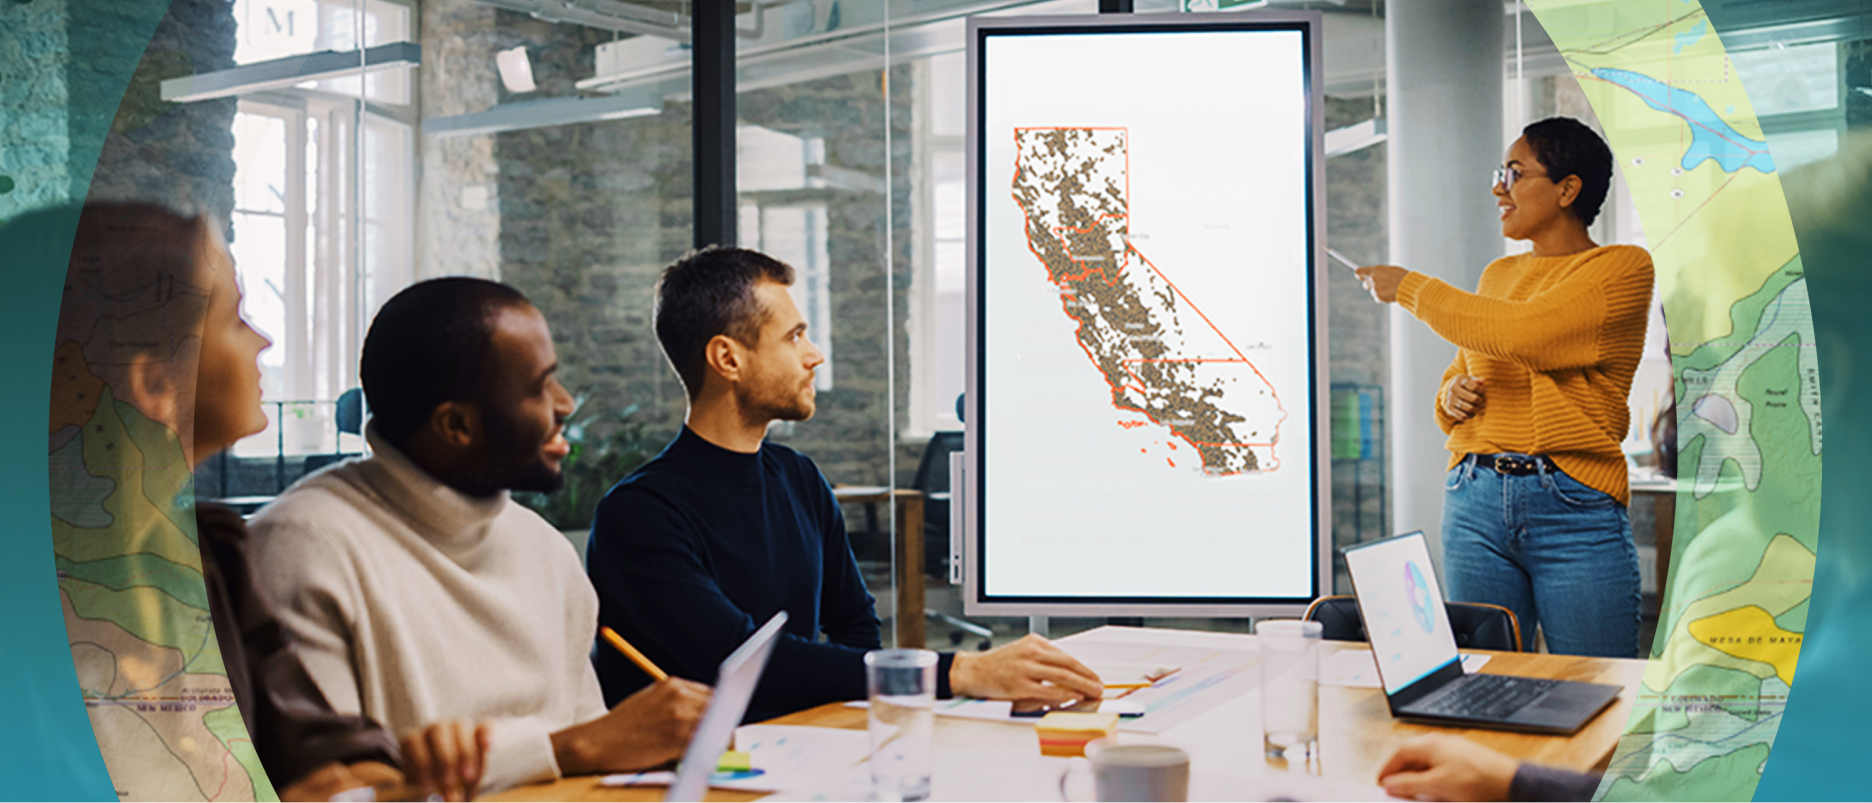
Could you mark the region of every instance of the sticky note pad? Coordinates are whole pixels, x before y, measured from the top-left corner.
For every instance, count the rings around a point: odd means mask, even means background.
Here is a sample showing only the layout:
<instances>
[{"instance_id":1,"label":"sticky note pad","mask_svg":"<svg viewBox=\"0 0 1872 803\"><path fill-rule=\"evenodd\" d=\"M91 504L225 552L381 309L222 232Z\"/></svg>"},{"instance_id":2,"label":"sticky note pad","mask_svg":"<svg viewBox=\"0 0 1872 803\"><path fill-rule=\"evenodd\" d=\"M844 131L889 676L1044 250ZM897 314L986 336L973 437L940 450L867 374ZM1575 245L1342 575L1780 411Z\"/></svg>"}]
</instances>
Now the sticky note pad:
<instances>
[{"instance_id":1,"label":"sticky note pad","mask_svg":"<svg viewBox=\"0 0 1872 803\"><path fill-rule=\"evenodd\" d=\"M1035 725L1042 754L1048 756L1071 757L1084 755L1085 745L1094 740L1116 735L1119 715L1109 713L1076 713L1055 711L1047 714Z\"/></svg>"},{"instance_id":2,"label":"sticky note pad","mask_svg":"<svg viewBox=\"0 0 1872 803\"><path fill-rule=\"evenodd\" d=\"M748 752L730 750L723 753L718 763L717 772L745 772L752 770L751 756Z\"/></svg>"}]
</instances>

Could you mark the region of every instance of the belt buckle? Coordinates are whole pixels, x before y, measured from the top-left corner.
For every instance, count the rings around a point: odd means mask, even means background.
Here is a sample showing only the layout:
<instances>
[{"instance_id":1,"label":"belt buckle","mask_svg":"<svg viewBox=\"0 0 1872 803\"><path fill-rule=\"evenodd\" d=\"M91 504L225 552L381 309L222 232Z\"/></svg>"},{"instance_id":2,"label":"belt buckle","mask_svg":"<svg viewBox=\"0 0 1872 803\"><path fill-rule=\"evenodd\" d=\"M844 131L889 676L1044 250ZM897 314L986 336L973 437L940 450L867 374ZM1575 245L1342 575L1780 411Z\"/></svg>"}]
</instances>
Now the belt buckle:
<instances>
[{"instance_id":1,"label":"belt buckle","mask_svg":"<svg viewBox=\"0 0 1872 803\"><path fill-rule=\"evenodd\" d=\"M1515 475L1528 473L1533 467L1532 461L1505 455L1497 455L1494 459L1494 468L1497 473Z\"/></svg>"}]
</instances>

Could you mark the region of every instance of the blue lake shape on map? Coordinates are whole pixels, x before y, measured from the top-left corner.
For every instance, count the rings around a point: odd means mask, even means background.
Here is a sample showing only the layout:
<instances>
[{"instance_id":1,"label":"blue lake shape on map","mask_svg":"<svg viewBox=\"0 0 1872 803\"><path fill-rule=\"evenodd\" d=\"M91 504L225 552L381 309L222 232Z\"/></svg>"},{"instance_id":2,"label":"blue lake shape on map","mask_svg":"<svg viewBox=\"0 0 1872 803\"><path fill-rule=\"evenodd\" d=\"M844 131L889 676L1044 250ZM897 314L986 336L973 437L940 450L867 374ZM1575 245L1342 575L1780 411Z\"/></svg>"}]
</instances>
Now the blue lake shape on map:
<instances>
[{"instance_id":1,"label":"blue lake shape on map","mask_svg":"<svg viewBox=\"0 0 1872 803\"><path fill-rule=\"evenodd\" d=\"M1775 167L1766 142L1749 138L1739 133L1725 121L1696 93L1669 86L1649 76L1622 70L1602 68L1590 71L1593 76L1627 89L1640 96L1653 109L1682 117L1688 122L1693 138L1682 159L1682 168L1688 172L1707 160L1714 160L1724 172L1732 173L1748 167L1763 173L1774 173Z\"/></svg>"},{"instance_id":2,"label":"blue lake shape on map","mask_svg":"<svg viewBox=\"0 0 1872 803\"><path fill-rule=\"evenodd\" d=\"M1680 54L1685 48L1693 45L1701 39L1707 31L1707 21L1699 21L1691 30L1676 34L1673 54Z\"/></svg>"}]
</instances>

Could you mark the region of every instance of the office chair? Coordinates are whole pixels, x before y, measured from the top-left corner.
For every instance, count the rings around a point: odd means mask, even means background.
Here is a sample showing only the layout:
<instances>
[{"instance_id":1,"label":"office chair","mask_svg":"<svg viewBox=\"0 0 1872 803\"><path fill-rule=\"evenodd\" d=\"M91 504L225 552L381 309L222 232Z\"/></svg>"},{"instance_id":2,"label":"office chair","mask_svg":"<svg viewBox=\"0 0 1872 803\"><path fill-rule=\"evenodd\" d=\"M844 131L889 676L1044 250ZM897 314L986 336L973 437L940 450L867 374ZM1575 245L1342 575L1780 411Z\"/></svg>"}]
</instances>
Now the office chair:
<instances>
[{"instance_id":1,"label":"office chair","mask_svg":"<svg viewBox=\"0 0 1872 803\"><path fill-rule=\"evenodd\" d=\"M343 434L361 435L364 421L364 402L361 388L352 388L341 394L335 401L334 422L341 438ZM308 475L329 465L362 453L346 453L341 448L338 452L327 454L308 455L304 462L303 474Z\"/></svg>"},{"instance_id":2,"label":"office chair","mask_svg":"<svg viewBox=\"0 0 1872 803\"><path fill-rule=\"evenodd\" d=\"M1520 633L1518 621L1513 612L1507 608L1487 603L1446 602L1446 609L1458 648L1520 652ZM1304 615L1305 620L1321 622L1323 628L1322 637L1329 640L1348 641L1369 641L1355 598L1351 595L1332 595L1318 598L1310 604Z\"/></svg>"},{"instance_id":3,"label":"office chair","mask_svg":"<svg viewBox=\"0 0 1872 803\"><path fill-rule=\"evenodd\" d=\"M934 576L947 578L949 573L950 479L949 455L964 448L964 433L959 431L941 431L933 434L922 453L911 487L925 494L924 515L924 544L926 572Z\"/></svg>"}]
</instances>

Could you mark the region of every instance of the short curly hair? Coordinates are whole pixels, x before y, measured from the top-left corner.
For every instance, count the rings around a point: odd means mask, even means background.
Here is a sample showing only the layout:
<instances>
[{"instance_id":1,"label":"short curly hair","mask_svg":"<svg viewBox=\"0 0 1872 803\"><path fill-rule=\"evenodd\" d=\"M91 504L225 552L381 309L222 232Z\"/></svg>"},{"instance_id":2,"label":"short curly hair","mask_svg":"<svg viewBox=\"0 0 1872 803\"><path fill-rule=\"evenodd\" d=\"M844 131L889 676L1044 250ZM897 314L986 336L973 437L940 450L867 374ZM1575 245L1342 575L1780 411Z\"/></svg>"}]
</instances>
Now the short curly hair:
<instances>
[{"instance_id":1,"label":"short curly hair","mask_svg":"<svg viewBox=\"0 0 1872 803\"><path fill-rule=\"evenodd\" d=\"M404 449L442 403L453 401L479 401L485 398L494 364L493 336L499 312L509 307L530 306L525 295L508 285L470 277L453 276L424 280L401 290L385 303L372 320L362 346L359 369L362 388L371 413L371 428L393 446Z\"/></svg>"},{"instance_id":2,"label":"short curly hair","mask_svg":"<svg viewBox=\"0 0 1872 803\"><path fill-rule=\"evenodd\" d=\"M1582 224L1589 225L1595 220L1610 190L1613 166L1612 154L1606 142L1588 126L1576 119L1567 117L1553 117L1530 124L1523 129L1523 137L1552 180L1557 182L1570 175L1581 178L1582 186L1571 208Z\"/></svg>"}]
</instances>

